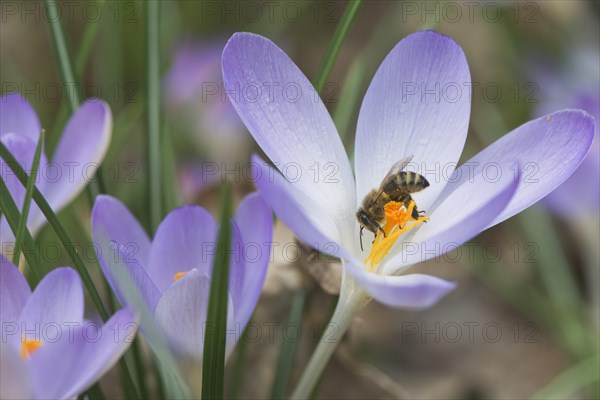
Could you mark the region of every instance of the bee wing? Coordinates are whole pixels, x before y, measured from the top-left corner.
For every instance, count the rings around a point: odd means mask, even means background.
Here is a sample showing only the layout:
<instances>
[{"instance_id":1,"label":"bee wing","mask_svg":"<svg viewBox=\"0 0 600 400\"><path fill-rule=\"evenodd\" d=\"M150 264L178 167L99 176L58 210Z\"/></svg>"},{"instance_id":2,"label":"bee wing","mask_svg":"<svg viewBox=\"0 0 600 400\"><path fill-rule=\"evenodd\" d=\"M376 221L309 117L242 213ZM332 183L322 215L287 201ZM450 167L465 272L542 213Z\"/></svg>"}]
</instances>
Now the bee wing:
<instances>
[{"instance_id":1,"label":"bee wing","mask_svg":"<svg viewBox=\"0 0 600 400\"><path fill-rule=\"evenodd\" d=\"M400 172L409 164L413 157L414 156L410 155L400 160L394 164L392 166L384 178L383 177L382 184L379 186L381 187L385 186L384 183L387 183L391 177L392 178Z\"/></svg>"},{"instance_id":2,"label":"bee wing","mask_svg":"<svg viewBox=\"0 0 600 400\"><path fill-rule=\"evenodd\" d=\"M412 155L411 155L404 158L393 164L388 172L383 179L377 191L377 193L374 197L373 202L375 202L380 197L383 192L383 189L386 187L390 180L395 179L395 176L405 168L409 164L413 157Z\"/></svg>"}]
</instances>

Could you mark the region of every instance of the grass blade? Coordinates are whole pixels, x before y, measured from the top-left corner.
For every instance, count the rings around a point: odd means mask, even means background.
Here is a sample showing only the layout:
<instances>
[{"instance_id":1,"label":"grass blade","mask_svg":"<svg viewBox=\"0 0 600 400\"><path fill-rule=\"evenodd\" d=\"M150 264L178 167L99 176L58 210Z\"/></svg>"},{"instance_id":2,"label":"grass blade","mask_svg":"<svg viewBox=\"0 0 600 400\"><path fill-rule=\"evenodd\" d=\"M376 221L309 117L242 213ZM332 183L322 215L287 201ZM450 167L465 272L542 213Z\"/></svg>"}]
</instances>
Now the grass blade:
<instances>
[{"instance_id":1,"label":"grass blade","mask_svg":"<svg viewBox=\"0 0 600 400\"><path fill-rule=\"evenodd\" d=\"M363 0L355 0L349 2L345 9L340 22L337 26L332 40L327 50L317 75L316 84L316 88L319 93L321 93L325 82L329 76L342 44L356 16L359 9L363 2Z\"/></svg>"},{"instance_id":2,"label":"grass blade","mask_svg":"<svg viewBox=\"0 0 600 400\"><path fill-rule=\"evenodd\" d=\"M299 340L288 340L284 336L282 343L272 390L271 397L273 399L285 398L292 369L293 360L298 341ZM302 317L306 295L303 290L295 295L291 305L290 314L287 326L299 326Z\"/></svg>"},{"instance_id":3,"label":"grass blade","mask_svg":"<svg viewBox=\"0 0 600 400\"><path fill-rule=\"evenodd\" d=\"M59 62L59 67L63 82L69 90L66 90L68 102L71 113L75 112L82 102L81 93L77 86L77 81L72 60L69 52L61 22L61 18L59 14L60 7L55 0L46 0L46 8L48 15L48 19L51 30L54 48L56 54ZM91 197L95 193L101 192L101 187L105 186L101 183L101 175L98 173L97 179L89 180L87 187ZM97 170L100 171L100 165Z\"/></svg>"},{"instance_id":4,"label":"grass blade","mask_svg":"<svg viewBox=\"0 0 600 400\"><path fill-rule=\"evenodd\" d=\"M149 194L150 224L153 233L156 230L162 218L162 204L161 181L162 168L160 144L160 72L159 68L160 62L160 53L159 49L160 37L159 32L160 22L159 24L160 17L159 12L160 2L155 0L150 0L146 2L147 6L147 14L148 18L147 23L146 39L147 51L147 83L148 87L147 108L147 127L148 137L147 150L148 154L147 159Z\"/></svg>"},{"instance_id":5,"label":"grass blade","mask_svg":"<svg viewBox=\"0 0 600 400\"><path fill-rule=\"evenodd\" d=\"M44 215L50 225L66 250L82 280L103 321L107 321L109 316L97 290L86 268L84 263L75 246L75 242L70 239L65 229L60 222L58 218L46 200L34 184L33 195L33 199ZM0 142L0 156L11 170L18 178L24 186L27 185L28 176L18 162L2 142ZM127 383L125 389L132 393L137 393L130 370L126 365L123 357L120 362L125 373ZM4 182L2 180L3 192L2 196L10 198ZM6 203L3 199L2 204Z\"/></svg>"},{"instance_id":6,"label":"grass blade","mask_svg":"<svg viewBox=\"0 0 600 400\"><path fill-rule=\"evenodd\" d=\"M43 129L42 130L39 137L34 156L31 173L27 180L26 191L18 226L15 236L15 247L13 255L13 265L19 266L21 245L23 238L24 232L27 226L27 223L35 181L37 176L45 133Z\"/></svg>"},{"instance_id":7,"label":"grass blade","mask_svg":"<svg viewBox=\"0 0 600 400\"><path fill-rule=\"evenodd\" d=\"M55 0L46 0L46 9L48 13L48 20L50 25L55 53L58 57L59 65L63 82L71 88L75 88L76 80L72 62L61 23L61 18L59 14L60 7ZM76 90L66 90L67 97L71 112L75 112L81 103L80 91Z\"/></svg>"},{"instance_id":8,"label":"grass blade","mask_svg":"<svg viewBox=\"0 0 600 400\"><path fill-rule=\"evenodd\" d=\"M163 138L162 155L164 170L162 178L162 183L164 204L166 210L171 210L182 204L178 193L178 181L173 177L177 177L177 163L174 154L172 137L170 129L168 124L165 124L164 134Z\"/></svg>"},{"instance_id":9,"label":"grass blade","mask_svg":"<svg viewBox=\"0 0 600 400\"><path fill-rule=\"evenodd\" d=\"M220 203L222 207L216 252L212 272L207 318L204 339L202 378L202 399L223 399L223 389L227 320L229 271L229 254L231 235L231 191L229 185L223 185Z\"/></svg>"},{"instance_id":10,"label":"grass blade","mask_svg":"<svg viewBox=\"0 0 600 400\"><path fill-rule=\"evenodd\" d=\"M100 23L90 23L85 26L80 46L75 59L75 76L82 76L84 71L93 45L95 40ZM51 132L58 132L65 125L68 114L68 110L65 103L62 102L54 122ZM100 13L104 10L104 6L105 0L98 0L95 2ZM47 148L54 148L56 144L54 139L51 143L47 143ZM55 136L51 136L53 139Z\"/></svg>"},{"instance_id":11,"label":"grass blade","mask_svg":"<svg viewBox=\"0 0 600 400\"><path fill-rule=\"evenodd\" d=\"M344 81L340 101L335 109L333 116L334 122L336 126L349 155L353 158L353 142L349 134L352 118L359 103L359 95L365 74L366 67L363 56L359 56L352 64Z\"/></svg>"},{"instance_id":12,"label":"grass blade","mask_svg":"<svg viewBox=\"0 0 600 400\"><path fill-rule=\"evenodd\" d=\"M23 231L22 242L21 248L24 256L34 276L33 286L39 282L44 273L43 269L39 263L41 259L38 249L26 226ZM16 235L21 218L21 216L16 204L12 198L4 180L0 175L0 208L3 214L6 218L9 226L12 231Z\"/></svg>"},{"instance_id":13,"label":"grass blade","mask_svg":"<svg viewBox=\"0 0 600 400\"><path fill-rule=\"evenodd\" d=\"M535 393L532 397L533 400L554 399L563 399L572 398L573 395L591 385L598 382L599 378L598 373L598 366L600 362L600 358L596 355L578 363L559 375L546 386ZM597 398L597 394L592 397L590 398Z\"/></svg>"},{"instance_id":14,"label":"grass blade","mask_svg":"<svg viewBox=\"0 0 600 400\"><path fill-rule=\"evenodd\" d=\"M234 375L232 384L231 385L231 390L228 397L233 400L238 399L243 386L244 380L244 366L246 358L247 347L248 343L247 332L247 327L242 334L240 340L237 345L236 351L237 353L233 375ZM251 323L251 319L247 325L248 327Z\"/></svg>"},{"instance_id":15,"label":"grass blade","mask_svg":"<svg viewBox=\"0 0 600 400\"><path fill-rule=\"evenodd\" d=\"M544 247L539 253L540 261L539 259L540 272L544 285L549 295L557 306L569 312L580 309L581 305L581 297L573 275L567 266L570 264L563 249L561 241L556 232L556 228L546 213L538 207L533 207L519 214L517 221L528 238Z\"/></svg>"}]
</instances>

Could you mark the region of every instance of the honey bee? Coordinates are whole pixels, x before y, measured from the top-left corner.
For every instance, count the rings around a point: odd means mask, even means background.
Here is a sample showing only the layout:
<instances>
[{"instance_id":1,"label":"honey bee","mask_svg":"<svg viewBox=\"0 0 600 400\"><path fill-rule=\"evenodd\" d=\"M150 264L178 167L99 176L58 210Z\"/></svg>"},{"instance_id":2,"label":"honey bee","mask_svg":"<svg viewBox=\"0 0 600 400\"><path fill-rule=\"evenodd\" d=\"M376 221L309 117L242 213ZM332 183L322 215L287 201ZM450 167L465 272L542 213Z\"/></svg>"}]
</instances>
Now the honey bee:
<instances>
[{"instance_id":1,"label":"honey bee","mask_svg":"<svg viewBox=\"0 0 600 400\"><path fill-rule=\"evenodd\" d=\"M394 164L384 178L378 189L371 190L364 198L361 205L356 214L357 219L360 225L360 237L361 251L363 248L362 239L363 229L365 228L370 231L376 236L379 230L385 236L386 235L381 225L385 218L384 205L391 201L402 202L407 209L412 199L410 194L421 191L429 186L429 184L425 177L414 172L406 171L402 171L412 159L411 155ZM420 212L415 205L411 215L413 219L418 219Z\"/></svg>"}]
</instances>

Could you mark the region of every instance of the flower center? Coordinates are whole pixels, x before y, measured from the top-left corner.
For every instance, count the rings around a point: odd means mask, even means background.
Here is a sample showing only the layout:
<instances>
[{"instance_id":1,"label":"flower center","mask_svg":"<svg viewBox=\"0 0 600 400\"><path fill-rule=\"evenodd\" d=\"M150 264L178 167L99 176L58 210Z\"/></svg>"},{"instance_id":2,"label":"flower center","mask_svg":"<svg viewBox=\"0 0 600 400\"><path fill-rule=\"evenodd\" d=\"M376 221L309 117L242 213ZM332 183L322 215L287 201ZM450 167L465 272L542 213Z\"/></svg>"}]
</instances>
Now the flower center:
<instances>
[{"instance_id":1,"label":"flower center","mask_svg":"<svg viewBox=\"0 0 600 400\"><path fill-rule=\"evenodd\" d=\"M21 358L25 360L29 358L31 354L32 354L39 349L42 345L42 343L40 339L28 339L24 338L22 339L21 348L21 353L20 351Z\"/></svg>"},{"instance_id":2,"label":"flower center","mask_svg":"<svg viewBox=\"0 0 600 400\"><path fill-rule=\"evenodd\" d=\"M365 259L365 263L371 271L376 265L378 265L401 235L429 220L429 217L421 216L415 219L411 216L415 206L415 202L411 200L407 209L402 203L391 201L385 204L384 208L385 216L385 225L382 227L385 233L385 236L379 231L373 243L369 256Z\"/></svg>"},{"instance_id":3,"label":"flower center","mask_svg":"<svg viewBox=\"0 0 600 400\"><path fill-rule=\"evenodd\" d=\"M181 278L187 273L185 272L179 272L175 274L173 278L173 281L176 281Z\"/></svg>"}]
</instances>

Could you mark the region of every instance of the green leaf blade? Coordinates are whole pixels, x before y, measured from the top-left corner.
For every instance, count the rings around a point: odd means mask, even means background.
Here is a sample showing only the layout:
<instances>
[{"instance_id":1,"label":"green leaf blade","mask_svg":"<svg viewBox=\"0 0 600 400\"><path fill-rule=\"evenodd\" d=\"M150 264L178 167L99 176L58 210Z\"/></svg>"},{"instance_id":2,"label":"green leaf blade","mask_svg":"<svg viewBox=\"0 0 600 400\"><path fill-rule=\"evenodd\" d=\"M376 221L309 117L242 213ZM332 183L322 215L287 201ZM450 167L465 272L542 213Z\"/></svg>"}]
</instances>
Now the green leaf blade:
<instances>
[{"instance_id":1,"label":"green leaf blade","mask_svg":"<svg viewBox=\"0 0 600 400\"><path fill-rule=\"evenodd\" d=\"M231 230L231 191L229 186L225 185L222 189L220 203L222 207L216 252L213 266L204 341L202 380L202 399L223 399L223 390L227 321L227 311L229 295L229 269Z\"/></svg>"}]
</instances>

